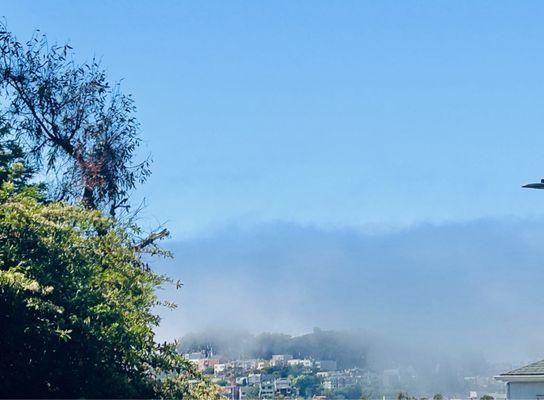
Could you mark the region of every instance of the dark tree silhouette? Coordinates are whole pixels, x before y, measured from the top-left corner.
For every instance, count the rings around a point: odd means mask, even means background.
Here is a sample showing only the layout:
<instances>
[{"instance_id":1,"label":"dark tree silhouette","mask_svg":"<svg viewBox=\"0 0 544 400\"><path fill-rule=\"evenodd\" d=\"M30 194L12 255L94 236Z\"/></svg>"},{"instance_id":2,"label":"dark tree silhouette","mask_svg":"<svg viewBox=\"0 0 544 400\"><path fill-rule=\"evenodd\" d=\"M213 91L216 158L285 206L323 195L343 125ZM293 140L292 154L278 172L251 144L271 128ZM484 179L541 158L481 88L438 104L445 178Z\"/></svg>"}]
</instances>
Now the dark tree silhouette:
<instances>
[{"instance_id":1,"label":"dark tree silhouette","mask_svg":"<svg viewBox=\"0 0 544 400\"><path fill-rule=\"evenodd\" d=\"M38 32L27 43L22 43L0 23L0 80L2 113L15 137L26 146L25 150L55 181L53 193L55 199L76 202L81 201L87 208L104 210L114 217L118 209L127 209L129 192L149 176L149 161L135 162L135 155L140 142L139 135L139 124L135 117L135 107L132 97L122 93L118 84L112 85L108 82L105 71L95 59L88 63L76 64L71 46L50 45L46 37Z\"/></svg>"}]
</instances>

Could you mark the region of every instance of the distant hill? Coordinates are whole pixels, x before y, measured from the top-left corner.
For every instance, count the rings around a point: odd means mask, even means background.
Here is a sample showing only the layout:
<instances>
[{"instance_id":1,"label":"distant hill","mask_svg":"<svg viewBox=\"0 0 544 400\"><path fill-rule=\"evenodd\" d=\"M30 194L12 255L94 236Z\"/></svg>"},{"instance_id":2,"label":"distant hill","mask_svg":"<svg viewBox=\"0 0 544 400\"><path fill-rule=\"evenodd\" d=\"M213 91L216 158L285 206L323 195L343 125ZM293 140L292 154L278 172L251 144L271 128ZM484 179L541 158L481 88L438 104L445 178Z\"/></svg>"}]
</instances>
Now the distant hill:
<instances>
[{"instance_id":1,"label":"distant hill","mask_svg":"<svg viewBox=\"0 0 544 400\"><path fill-rule=\"evenodd\" d=\"M182 353L201 351L211 352L233 358L255 358L270 359L273 354L291 354L295 358L312 358L318 360L336 360L339 368L365 367L367 348L362 338L346 332L328 331L315 328L312 333L299 336L293 336L277 333L262 333L256 336L246 332L221 332L217 331L188 334L181 341L179 348Z\"/></svg>"}]
</instances>

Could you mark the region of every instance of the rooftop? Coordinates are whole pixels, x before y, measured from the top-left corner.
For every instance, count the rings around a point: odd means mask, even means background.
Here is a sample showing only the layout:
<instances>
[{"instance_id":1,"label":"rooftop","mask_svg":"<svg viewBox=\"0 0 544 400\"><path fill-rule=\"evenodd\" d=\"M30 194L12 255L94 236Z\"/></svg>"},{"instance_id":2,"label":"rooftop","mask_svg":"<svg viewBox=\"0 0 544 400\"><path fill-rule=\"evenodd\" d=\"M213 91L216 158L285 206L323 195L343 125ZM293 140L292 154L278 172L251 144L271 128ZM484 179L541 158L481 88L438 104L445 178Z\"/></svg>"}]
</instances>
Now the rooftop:
<instances>
[{"instance_id":1,"label":"rooftop","mask_svg":"<svg viewBox=\"0 0 544 400\"><path fill-rule=\"evenodd\" d=\"M544 375L544 359L539 361L535 362L519 368L513 370L502 374L499 376L516 376L521 375L525 376L530 375Z\"/></svg>"}]
</instances>

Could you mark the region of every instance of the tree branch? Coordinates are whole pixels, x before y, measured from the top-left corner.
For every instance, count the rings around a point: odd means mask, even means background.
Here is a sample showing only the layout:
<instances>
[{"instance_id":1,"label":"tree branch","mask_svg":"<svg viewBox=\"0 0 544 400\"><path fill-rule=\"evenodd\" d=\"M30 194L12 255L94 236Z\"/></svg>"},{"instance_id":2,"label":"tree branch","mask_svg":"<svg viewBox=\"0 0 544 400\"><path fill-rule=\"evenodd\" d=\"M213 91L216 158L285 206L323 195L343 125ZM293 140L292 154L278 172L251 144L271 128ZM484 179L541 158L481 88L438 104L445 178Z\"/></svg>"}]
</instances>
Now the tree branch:
<instances>
[{"instance_id":1,"label":"tree branch","mask_svg":"<svg viewBox=\"0 0 544 400\"><path fill-rule=\"evenodd\" d=\"M151 233L147 238L143 239L140 243L133 246L132 247L133 250L138 252L141 251L148 246L153 244L157 241L169 236L169 231L165 228L160 231Z\"/></svg>"}]
</instances>

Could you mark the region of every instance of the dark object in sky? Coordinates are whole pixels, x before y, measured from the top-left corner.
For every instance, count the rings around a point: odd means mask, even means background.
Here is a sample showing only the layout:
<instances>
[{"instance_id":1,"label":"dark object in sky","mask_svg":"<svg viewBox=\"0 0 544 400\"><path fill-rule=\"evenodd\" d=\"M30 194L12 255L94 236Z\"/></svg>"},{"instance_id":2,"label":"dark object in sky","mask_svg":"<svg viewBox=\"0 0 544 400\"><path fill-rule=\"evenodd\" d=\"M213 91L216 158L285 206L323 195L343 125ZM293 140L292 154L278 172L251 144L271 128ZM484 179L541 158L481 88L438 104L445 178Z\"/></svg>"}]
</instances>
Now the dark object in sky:
<instances>
[{"instance_id":1,"label":"dark object in sky","mask_svg":"<svg viewBox=\"0 0 544 400\"><path fill-rule=\"evenodd\" d=\"M540 189L544 189L544 179L541 179L540 183L532 183L521 186L524 188Z\"/></svg>"}]
</instances>

